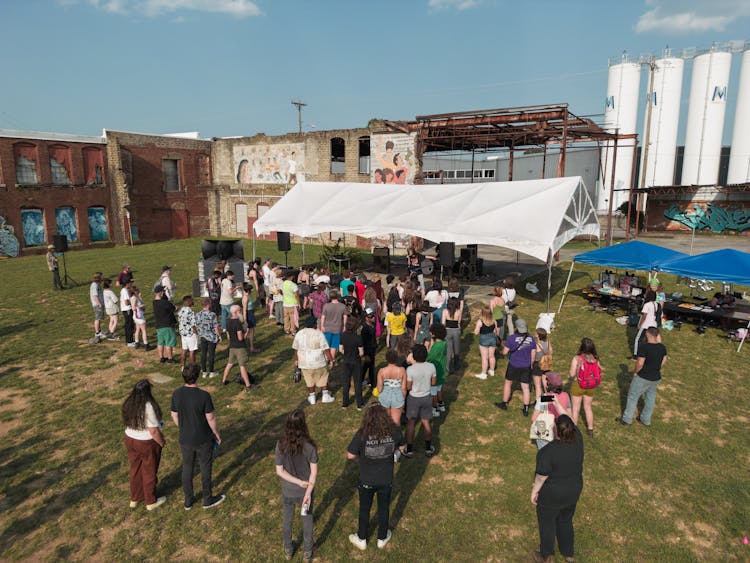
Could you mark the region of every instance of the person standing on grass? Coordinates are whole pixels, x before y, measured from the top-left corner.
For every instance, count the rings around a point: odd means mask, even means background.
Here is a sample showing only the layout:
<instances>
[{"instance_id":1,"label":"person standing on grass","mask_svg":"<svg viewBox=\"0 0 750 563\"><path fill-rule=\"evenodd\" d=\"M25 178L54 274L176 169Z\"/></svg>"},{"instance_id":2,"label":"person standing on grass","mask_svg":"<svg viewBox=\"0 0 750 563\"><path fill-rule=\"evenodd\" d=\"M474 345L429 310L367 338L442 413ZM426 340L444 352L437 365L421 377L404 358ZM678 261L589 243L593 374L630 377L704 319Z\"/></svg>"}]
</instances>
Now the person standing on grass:
<instances>
[{"instance_id":1,"label":"person standing on grass","mask_svg":"<svg viewBox=\"0 0 750 563\"><path fill-rule=\"evenodd\" d=\"M340 343L341 333L347 321L347 310L345 305L339 301L339 293L335 290L331 290L330 295L330 302L323 307L320 320L320 330L324 335L331 352L332 359L335 360L336 353L339 349Z\"/></svg>"},{"instance_id":2,"label":"person standing on grass","mask_svg":"<svg viewBox=\"0 0 750 563\"><path fill-rule=\"evenodd\" d=\"M379 370L377 381L378 399L380 403L388 412L395 425L400 426L401 422L401 417L407 392L406 375L406 369L398 364L401 358L399 354L396 350L388 349L385 356L387 365Z\"/></svg>"},{"instance_id":3,"label":"person standing on grass","mask_svg":"<svg viewBox=\"0 0 750 563\"><path fill-rule=\"evenodd\" d=\"M154 289L154 294L153 309L155 320L157 339L157 348L160 360L160 363L180 363L173 357L174 347L176 344L176 333L174 328L177 324L175 316L175 307L167 298L165 294L165 288L158 284Z\"/></svg>"},{"instance_id":4,"label":"person standing on grass","mask_svg":"<svg viewBox=\"0 0 750 563\"><path fill-rule=\"evenodd\" d=\"M119 340L119 338L116 334L116 330L119 318L118 298L112 290L111 287L111 279L106 279L102 281L105 312L109 316L108 332L107 330L108 340Z\"/></svg>"},{"instance_id":5,"label":"person standing on grass","mask_svg":"<svg viewBox=\"0 0 750 563\"><path fill-rule=\"evenodd\" d=\"M318 472L318 453L316 444L310 436L304 412L300 409L296 409L287 416L284 434L276 444L275 453L275 465L276 473L281 480L281 486L283 513L282 538L285 559L290 560L294 554L292 539L292 526L296 506L300 506L303 529L303 561L312 560L314 546L313 539L313 494Z\"/></svg>"},{"instance_id":6,"label":"person standing on grass","mask_svg":"<svg viewBox=\"0 0 750 563\"><path fill-rule=\"evenodd\" d=\"M507 355L509 359L506 370L502 402L495 404L499 408L506 411L511 397L513 382L519 382L522 390L523 406L521 410L524 416L529 416L530 408L530 389L532 365L536 349L536 340L529 333L525 319L518 319L515 324L516 333L508 337L503 348L503 355Z\"/></svg>"},{"instance_id":7,"label":"person standing on grass","mask_svg":"<svg viewBox=\"0 0 750 563\"><path fill-rule=\"evenodd\" d=\"M193 298L189 295L185 295L182 300L182 306L178 312L178 324L181 341L181 363L184 367L187 363L195 364L195 353L198 348L198 335L195 312L192 310L193 302Z\"/></svg>"},{"instance_id":8,"label":"person standing on grass","mask_svg":"<svg viewBox=\"0 0 750 563\"><path fill-rule=\"evenodd\" d=\"M246 392L249 392L251 388L251 380L246 367L248 360L248 355L245 343L245 330L242 322L241 313L241 307L235 304L231 306L230 311L231 318L227 322L227 332L229 340L229 351L228 362L225 368L222 379L222 384L226 385L229 384L228 377L234 364L238 364L241 378L244 383Z\"/></svg>"},{"instance_id":9,"label":"person standing on grass","mask_svg":"<svg viewBox=\"0 0 750 563\"><path fill-rule=\"evenodd\" d=\"M221 323L223 331L227 331L227 320L230 316L230 308L234 302L234 297L233 295L236 288L234 281L234 273L232 270L228 270L225 275L225 278L221 281L220 290Z\"/></svg>"},{"instance_id":10,"label":"person standing on grass","mask_svg":"<svg viewBox=\"0 0 750 563\"><path fill-rule=\"evenodd\" d=\"M257 351L254 345L255 328L257 325L254 308L254 304L251 296L252 288L251 284L247 283L243 283L243 291L241 312L242 310L245 316L247 339L250 346L250 353L254 353Z\"/></svg>"},{"instance_id":11,"label":"person standing on grass","mask_svg":"<svg viewBox=\"0 0 750 563\"><path fill-rule=\"evenodd\" d=\"M403 338L406 331L406 324L407 318L402 310L402 306L400 302L396 302L392 304L390 312L386 315L385 322L387 328L386 335L386 346L390 349L395 349L402 338Z\"/></svg>"},{"instance_id":12,"label":"person standing on grass","mask_svg":"<svg viewBox=\"0 0 750 563\"><path fill-rule=\"evenodd\" d=\"M90 294L90 301L93 309L94 317L93 327L94 331L94 341L100 342L105 338L101 331L101 322L104 317L104 300L102 284L102 272L96 272L93 277L89 292Z\"/></svg>"},{"instance_id":13,"label":"person standing on grass","mask_svg":"<svg viewBox=\"0 0 750 563\"><path fill-rule=\"evenodd\" d=\"M211 304L211 310L217 315L217 319L221 314L221 307L220 303L221 297L221 271L215 270L207 280L206 283L206 288Z\"/></svg>"},{"instance_id":14,"label":"person standing on grass","mask_svg":"<svg viewBox=\"0 0 750 563\"><path fill-rule=\"evenodd\" d=\"M124 330L126 343L127 347L135 347L134 335L135 331L134 311L131 303L132 287L132 278L125 283L120 285L121 288L119 297L120 301L120 311L122 312L124 320Z\"/></svg>"},{"instance_id":15,"label":"person standing on grass","mask_svg":"<svg viewBox=\"0 0 750 563\"><path fill-rule=\"evenodd\" d=\"M446 329L446 367L448 374L458 369L460 353L460 342L461 332L462 310L461 303L457 297L449 297L446 307L442 315L442 323Z\"/></svg>"},{"instance_id":16,"label":"person standing on grass","mask_svg":"<svg viewBox=\"0 0 750 563\"><path fill-rule=\"evenodd\" d=\"M344 360L343 365L343 376L342 407L345 408L349 406L349 395L350 385L353 379L356 404L358 411L362 409L364 405L362 394L362 380L361 376L362 366L362 357L364 353L362 338L357 332L359 321L353 317L349 317L346 323L346 329L341 336L340 351L343 355Z\"/></svg>"},{"instance_id":17,"label":"person standing on grass","mask_svg":"<svg viewBox=\"0 0 750 563\"><path fill-rule=\"evenodd\" d=\"M174 282L171 277L171 266L164 265L162 269L162 274L160 278L158 283L164 288L164 294L167 300L173 303L176 288L176 284Z\"/></svg>"},{"instance_id":18,"label":"person standing on grass","mask_svg":"<svg viewBox=\"0 0 750 563\"><path fill-rule=\"evenodd\" d=\"M554 544L557 537L558 547L565 560L570 562L574 561L574 536L573 519L577 503L583 488L582 470L584 455L582 435L569 416L562 414L555 420L556 439L537 452L535 478L531 493L531 503L536 506L540 540L539 550L532 553L533 560L538 563L555 563Z\"/></svg>"},{"instance_id":19,"label":"person standing on grass","mask_svg":"<svg viewBox=\"0 0 750 563\"><path fill-rule=\"evenodd\" d=\"M275 276L272 271L270 258L265 258L261 270L263 275L264 291L266 296L266 300L265 302L267 310L267 314L269 318L273 318L273 306L271 288L272 290L272 281Z\"/></svg>"},{"instance_id":20,"label":"person standing on grass","mask_svg":"<svg viewBox=\"0 0 750 563\"><path fill-rule=\"evenodd\" d=\"M361 332L362 344L364 353L362 378L363 384L373 386L376 384L375 373L375 360L377 349L377 336L376 313L372 308L365 308L365 317Z\"/></svg>"},{"instance_id":21,"label":"person standing on grass","mask_svg":"<svg viewBox=\"0 0 750 563\"><path fill-rule=\"evenodd\" d=\"M274 275L271 287L273 306L273 313L277 326L283 327L283 284L284 280L281 268L277 265L272 270Z\"/></svg>"},{"instance_id":22,"label":"person standing on grass","mask_svg":"<svg viewBox=\"0 0 750 563\"><path fill-rule=\"evenodd\" d=\"M145 305L142 298L140 289L131 282L130 289L130 301L133 312L133 318L135 327L133 347L137 348L141 348L140 338L146 351L152 351L155 347L149 344L148 340L145 315Z\"/></svg>"},{"instance_id":23,"label":"person standing on grass","mask_svg":"<svg viewBox=\"0 0 750 563\"><path fill-rule=\"evenodd\" d=\"M329 302L328 297L326 294L326 283L321 282L317 284L316 290L310 294L309 299L312 316L319 322L322 315L323 307Z\"/></svg>"},{"instance_id":24,"label":"person standing on grass","mask_svg":"<svg viewBox=\"0 0 750 563\"><path fill-rule=\"evenodd\" d=\"M636 360L639 356L638 351L641 340L645 331L650 327L658 328L659 324L658 320L661 315L661 306L656 303L656 293L653 288L649 287L644 294L644 304L641 311L641 317L639 321L638 328L634 343L633 356Z\"/></svg>"},{"instance_id":25,"label":"person standing on grass","mask_svg":"<svg viewBox=\"0 0 750 563\"><path fill-rule=\"evenodd\" d=\"M563 391L563 383L561 374L553 372L547 372L542 376L545 382L544 387L545 388L544 395L548 400L542 400L541 396L537 398L535 408L531 416L532 423L535 423L541 414L546 413L552 414L555 420L562 415L572 416L571 403L571 399L568 393ZM536 439L538 450L544 447L550 442L542 439Z\"/></svg>"},{"instance_id":26,"label":"person standing on grass","mask_svg":"<svg viewBox=\"0 0 750 563\"><path fill-rule=\"evenodd\" d=\"M196 320L197 334L200 340L201 360L202 377L216 377L217 373L214 371L215 349L221 337L217 316L211 309L212 301L208 298L203 298L202 303L202 310L196 314Z\"/></svg>"},{"instance_id":27,"label":"person standing on grass","mask_svg":"<svg viewBox=\"0 0 750 563\"><path fill-rule=\"evenodd\" d=\"M488 375L495 376L495 350L497 346L497 329L490 307L483 307L477 320L474 331L474 335L478 336L478 342L480 351L481 363L481 373L475 375L478 379L486 380Z\"/></svg>"},{"instance_id":28,"label":"person standing on grass","mask_svg":"<svg viewBox=\"0 0 750 563\"><path fill-rule=\"evenodd\" d=\"M148 511L154 510L166 501L166 496L156 497L157 476L162 449L165 445L166 441L162 431L162 413L158 403L153 397L149 380L144 379L136 383L122 407L122 414L125 427L125 445L128 453L130 490L130 509L136 508L139 502L145 502Z\"/></svg>"},{"instance_id":29,"label":"person standing on grass","mask_svg":"<svg viewBox=\"0 0 750 563\"><path fill-rule=\"evenodd\" d=\"M599 382L601 378L601 367L595 344L591 338L583 338L576 356L572 359L569 374L572 380L570 391L572 402L572 421L577 425L582 405L586 417L587 425L587 434L593 438L594 427L593 412L592 406L595 390L599 383L594 384L587 382L595 373L599 373ZM581 381L582 377L586 378L582 385Z\"/></svg>"},{"instance_id":30,"label":"person standing on grass","mask_svg":"<svg viewBox=\"0 0 750 563\"><path fill-rule=\"evenodd\" d=\"M446 409L442 393L442 388L445 382L447 354L446 351L446 329L444 325L437 323L433 323L430 327L430 332L431 338L428 342L428 353L427 362L432 364L435 368L436 374L436 383L431 386L430 393L432 400L432 414L433 418L438 418Z\"/></svg>"},{"instance_id":31,"label":"person standing on grass","mask_svg":"<svg viewBox=\"0 0 750 563\"><path fill-rule=\"evenodd\" d=\"M413 457L413 443L417 421L420 420L423 428L423 435L425 443L425 455L430 458L437 453L431 442L432 436L431 426L432 409L431 386L436 386L436 371L434 365L427 362L428 353L425 346L417 344L412 349L413 364L406 369L407 379L408 398L406 412L408 421L406 437L406 451L402 453L408 458Z\"/></svg>"},{"instance_id":32,"label":"person standing on grass","mask_svg":"<svg viewBox=\"0 0 750 563\"><path fill-rule=\"evenodd\" d=\"M179 429L179 441L182 457L182 483L185 510L190 510L194 504L193 487L194 466L197 458L200 469L202 486L203 508L208 509L216 506L225 500L225 495L213 496L212 491L212 472L214 444L220 445L222 440L219 434L215 411L211 396L208 392L198 388L197 383L201 368L195 364L190 364L182 369L184 385L174 391L171 401L171 417Z\"/></svg>"},{"instance_id":33,"label":"person standing on grass","mask_svg":"<svg viewBox=\"0 0 750 563\"><path fill-rule=\"evenodd\" d=\"M299 286L293 280L295 274L293 270L288 270L285 275L285 279L282 285L283 321L285 334L294 335L297 329L298 321L299 293Z\"/></svg>"},{"instance_id":34,"label":"person standing on grass","mask_svg":"<svg viewBox=\"0 0 750 563\"><path fill-rule=\"evenodd\" d=\"M59 273L59 262L57 257L53 251L55 247L52 245L47 246L46 261L48 269L52 274L53 282L53 290L62 290L62 285Z\"/></svg>"},{"instance_id":35,"label":"person standing on grass","mask_svg":"<svg viewBox=\"0 0 750 563\"><path fill-rule=\"evenodd\" d=\"M292 347L296 351L295 366L301 370L308 392L308 402L313 406L316 401L316 387L322 388L322 403L330 403L335 400L328 390L328 384L329 368L333 368L334 358L327 340L322 331L315 328L316 322L314 316L307 316L305 320L305 328L296 333Z\"/></svg>"},{"instance_id":36,"label":"person standing on grass","mask_svg":"<svg viewBox=\"0 0 750 563\"><path fill-rule=\"evenodd\" d=\"M661 379L661 370L667 359L667 349L660 341L659 328L651 327L646 330L646 342L641 344L638 349L638 355L635 369L628 393L626 406L621 418L617 419L622 425L631 425L640 396L644 396L644 407L637 419L642 425L650 426L656 398L657 389Z\"/></svg>"},{"instance_id":37,"label":"person standing on grass","mask_svg":"<svg viewBox=\"0 0 750 563\"><path fill-rule=\"evenodd\" d=\"M552 369L552 360L553 348L547 332L544 328L540 327L535 330L537 339L537 343L532 366L532 375L536 399L538 400L544 390L543 385L543 375Z\"/></svg>"},{"instance_id":38,"label":"person standing on grass","mask_svg":"<svg viewBox=\"0 0 750 563\"><path fill-rule=\"evenodd\" d=\"M132 271L128 263L122 264L122 269L118 275L116 282L116 286L121 288L125 287L128 283L132 281L133 279Z\"/></svg>"},{"instance_id":39,"label":"person standing on grass","mask_svg":"<svg viewBox=\"0 0 750 563\"><path fill-rule=\"evenodd\" d=\"M394 454L401 439L400 427L393 422L383 406L375 402L366 408L362 423L352 439L347 449L347 460L359 459L359 480L358 484L359 500L358 532L349 535L349 541L360 550L366 550L371 507L376 494L378 498L377 505L378 522L377 547L382 550L393 536L389 526L389 509L392 493Z\"/></svg>"}]
</instances>

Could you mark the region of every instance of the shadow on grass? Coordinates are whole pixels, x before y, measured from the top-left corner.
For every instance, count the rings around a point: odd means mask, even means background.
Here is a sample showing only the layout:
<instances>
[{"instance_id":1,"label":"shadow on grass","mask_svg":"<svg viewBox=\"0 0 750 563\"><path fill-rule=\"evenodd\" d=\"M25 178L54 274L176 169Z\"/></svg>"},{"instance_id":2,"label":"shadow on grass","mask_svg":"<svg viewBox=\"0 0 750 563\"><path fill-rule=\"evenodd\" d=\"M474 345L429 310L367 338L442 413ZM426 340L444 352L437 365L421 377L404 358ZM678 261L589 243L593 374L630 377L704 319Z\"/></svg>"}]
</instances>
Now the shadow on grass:
<instances>
[{"instance_id":1,"label":"shadow on grass","mask_svg":"<svg viewBox=\"0 0 750 563\"><path fill-rule=\"evenodd\" d=\"M11 336L15 336L25 331L26 330L37 326L37 322L27 321L26 321L12 325L9 325L0 327L0 338Z\"/></svg>"},{"instance_id":2,"label":"shadow on grass","mask_svg":"<svg viewBox=\"0 0 750 563\"><path fill-rule=\"evenodd\" d=\"M547 298L547 291L548 273L545 267L544 271L540 272L528 277L515 280L519 284L515 287L519 293L519 297L532 301L544 303ZM551 296L561 295L565 287L569 270L569 266L562 268L554 266L552 272ZM574 270L570 280L570 286L576 286L578 281L583 278L588 278L592 281L594 280L588 272ZM526 283L533 283L537 285L538 293L531 293L525 289ZM570 291L571 294L576 292Z\"/></svg>"},{"instance_id":3,"label":"shadow on grass","mask_svg":"<svg viewBox=\"0 0 750 563\"><path fill-rule=\"evenodd\" d=\"M617 374L617 381L619 393L620 412L623 412L626 406L629 388L633 378L632 375L632 370L627 364L621 363L619 366L619 371Z\"/></svg>"}]
</instances>

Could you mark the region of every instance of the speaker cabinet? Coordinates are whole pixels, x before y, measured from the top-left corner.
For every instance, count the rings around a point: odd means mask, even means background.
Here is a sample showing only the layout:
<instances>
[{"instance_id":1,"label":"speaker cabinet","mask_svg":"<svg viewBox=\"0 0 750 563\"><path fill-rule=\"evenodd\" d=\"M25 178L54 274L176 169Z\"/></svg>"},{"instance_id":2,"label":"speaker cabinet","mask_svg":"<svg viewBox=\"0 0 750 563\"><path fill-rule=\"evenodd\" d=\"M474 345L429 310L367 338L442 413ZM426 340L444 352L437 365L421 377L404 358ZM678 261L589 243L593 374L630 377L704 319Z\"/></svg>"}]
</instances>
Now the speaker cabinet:
<instances>
[{"instance_id":1,"label":"speaker cabinet","mask_svg":"<svg viewBox=\"0 0 750 563\"><path fill-rule=\"evenodd\" d=\"M64 253L68 251L68 241L66 235L53 235L53 243L55 252Z\"/></svg>"},{"instance_id":2,"label":"speaker cabinet","mask_svg":"<svg viewBox=\"0 0 750 563\"><path fill-rule=\"evenodd\" d=\"M278 251L282 252L286 252L291 251L291 246L290 233L286 232L278 231L277 234L277 239Z\"/></svg>"},{"instance_id":3,"label":"speaker cabinet","mask_svg":"<svg viewBox=\"0 0 750 563\"><path fill-rule=\"evenodd\" d=\"M234 248L234 241L222 241L217 242L216 248L216 252L221 260L230 260L234 256L233 252Z\"/></svg>"},{"instance_id":4,"label":"speaker cabinet","mask_svg":"<svg viewBox=\"0 0 750 563\"><path fill-rule=\"evenodd\" d=\"M201 250L203 259L208 259L214 257L217 253L217 241L211 240L202 240L201 245Z\"/></svg>"},{"instance_id":5,"label":"speaker cabinet","mask_svg":"<svg viewBox=\"0 0 750 563\"><path fill-rule=\"evenodd\" d=\"M444 267L452 268L453 264L455 260L455 243L451 242L439 242L439 257L440 265Z\"/></svg>"}]
</instances>

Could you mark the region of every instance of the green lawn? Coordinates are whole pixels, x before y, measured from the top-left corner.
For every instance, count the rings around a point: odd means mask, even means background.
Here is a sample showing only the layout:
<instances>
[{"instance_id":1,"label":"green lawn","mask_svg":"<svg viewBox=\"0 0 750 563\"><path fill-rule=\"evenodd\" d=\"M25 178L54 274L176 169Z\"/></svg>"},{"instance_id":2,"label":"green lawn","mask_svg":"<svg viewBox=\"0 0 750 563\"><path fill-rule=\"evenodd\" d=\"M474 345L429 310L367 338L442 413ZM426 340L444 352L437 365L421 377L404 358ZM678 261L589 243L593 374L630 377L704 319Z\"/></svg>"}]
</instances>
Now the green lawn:
<instances>
[{"instance_id":1,"label":"green lawn","mask_svg":"<svg viewBox=\"0 0 750 563\"><path fill-rule=\"evenodd\" d=\"M308 406L303 386L292 383L292 343L261 313L256 342L263 352L251 358L250 369L262 385L248 397L237 384L223 387L213 380L205 386L213 395L224 444L214 467L215 492L227 493L227 502L212 511L183 511L176 427L168 420L159 489L169 497L166 505L151 513L128 509L128 472L119 407L136 380L161 373L174 379L155 387L155 395L166 412L172 390L181 383L177 367L161 367L154 352L126 349L123 342L89 345L91 318L87 285L52 293L43 255L0 261L0 551L3 560L280 560L281 509L279 484L273 468L273 449L289 410L304 405L321 457L314 513L317 559L324 561L364 560L421 561L525 561L538 543L535 512L529 501L536 449L528 440L529 419L522 417L520 393L515 393L509 412L500 412L491 404L499 398L502 377L478 381L479 352L468 328L463 337L469 367L447 380L448 412L436 426L437 457L423 457L419 437L416 456L397 465L392 513L393 541L382 551L375 549L374 519L367 552L358 552L346 538L357 527L356 464L345 460L344 451L361 418L355 409L341 410L339 390L336 404ZM750 547L741 545L750 525L750 440L744 426L750 421L743 384L750 366L748 346L740 353L715 329L700 337L689 325L663 336L670 353L651 428L616 426L632 369L626 332L608 313L593 313L575 292L596 276L596 269L578 266L553 338L556 370L565 371L581 337L590 335L596 342L605 368L604 381L594 401L596 437L585 441L584 491L575 517L577 554L580 561L747 561ZM114 277L123 261L133 265L138 283L149 290L164 264L170 264L181 295L196 274L200 243L198 239L137 246L72 252L67 255L69 274L85 283L97 269ZM521 293L518 314L532 322L544 307L543 299ZM553 307L558 305L569 265L555 268ZM273 243L258 242L258 253L284 261ZM218 368L225 366L226 348L219 348ZM289 263L301 262L296 244ZM307 246L307 262L318 252ZM667 291L673 291L671 276L666 276Z\"/></svg>"}]
</instances>

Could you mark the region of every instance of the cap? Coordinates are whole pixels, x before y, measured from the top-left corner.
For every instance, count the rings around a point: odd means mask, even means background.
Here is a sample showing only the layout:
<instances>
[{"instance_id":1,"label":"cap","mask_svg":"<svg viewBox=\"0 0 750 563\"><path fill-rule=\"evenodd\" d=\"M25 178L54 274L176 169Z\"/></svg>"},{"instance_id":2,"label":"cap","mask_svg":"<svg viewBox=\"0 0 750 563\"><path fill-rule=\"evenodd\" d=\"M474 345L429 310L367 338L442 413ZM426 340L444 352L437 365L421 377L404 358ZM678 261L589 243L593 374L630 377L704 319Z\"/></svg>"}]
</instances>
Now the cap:
<instances>
[{"instance_id":1,"label":"cap","mask_svg":"<svg viewBox=\"0 0 750 563\"><path fill-rule=\"evenodd\" d=\"M515 322L515 327L516 325L517 332L523 334L528 332L527 322L523 319L517 319Z\"/></svg>"},{"instance_id":2,"label":"cap","mask_svg":"<svg viewBox=\"0 0 750 563\"><path fill-rule=\"evenodd\" d=\"M164 292L165 289L163 285L159 284L159 285L154 286L153 290L154 294L156 294Z\"/></svg>"},{"instance_id":3,"label":"cap","mask_svg":"<svg viewBox=\"0 0 750 563\"><path fill-rule=\"evenodd\" d=\"M556 372L548 372L544 374L547 380L548 385L554 387L561 387L563 384L563 382L561 374Z\"/></svg>"},{"instance_id":4,"label":"cap","mask_svg":"<svg viewBox=\"0 0 750 563\"><path fill-rule=\"evenodd\" d=\"M162 271L164 271L171 270L171 266L165 265L162 267Z\"/></svg>"},{"instance_id":5,"label":"cap","mask_svg":"<svg viewBox=\"0 0 750 563\"><path fill-rule=\"evenodd\" d=\"M375 313L375 312L371 307L367 307L365 310L365 314L368 316L374 315Z\"/></svg>"},{"instance_id":6,"label":"cap","mask_svg":"<svg viewBox=\"0 0 750 563\"><path fill-rule=\"evenodd\" d=\"M317 320L313 315L309 315L309 316L305 318L305 320L304 324L306 328L315 328L317 325Z\"/></svg>"}]
</instances>

